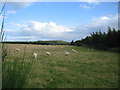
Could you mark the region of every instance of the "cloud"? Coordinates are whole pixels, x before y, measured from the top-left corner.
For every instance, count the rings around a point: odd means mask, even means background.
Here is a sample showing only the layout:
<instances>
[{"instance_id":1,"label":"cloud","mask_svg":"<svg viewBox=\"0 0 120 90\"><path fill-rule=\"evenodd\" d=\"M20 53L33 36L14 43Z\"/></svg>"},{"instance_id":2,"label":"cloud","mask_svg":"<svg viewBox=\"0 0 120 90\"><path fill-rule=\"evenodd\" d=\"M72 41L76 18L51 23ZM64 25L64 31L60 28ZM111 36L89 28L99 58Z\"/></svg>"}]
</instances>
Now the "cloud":
<instances>
[{"instance_id":1,"label":"cloud","mask_svg":"<svg viewBox=\"0 0 120 90\"><path fill-rule=\"evenodd\" d=\"M35 21L28 21L28 24L17 24L17 26L26 31L34 31L32 30L40 32L41 34L41 32L44 33L56 33L69 32L73 31L73 30L67 27L58 25L54 22L51 21L47 23L43 22Z\"/></svg>"},{"instance_id":2,"label":"cloud","mask_svg":"<svg viewBox=\"0 0 120 90\"><path fill-rule=\"evenodd\" d=\"M92 21L98 21L96 22L101 21L105 21L103 22L107 21L112 20L110 19L114 17L106 16L102 16L100 17L96 17L98 18L94 17L93 16ZM116 17L116 16L115 15L115 17Z\"/></svg>"},{"instance_id":3,"label":"cloud","mask_svg":"<svg viewBox=\"0 0 120 90\"><path fill-rule=\"evenodd\" d=\"M4 16L0 15L0 22L2 22L3 18L3 17ZM6 16L4 18L8 18Z\"/></svg>"},{"instance_id":4,"label":"cloud","mask_svg":"<svg viewBox=\"0 0 120 90\"><path fill-rule=\"evenodd\" d=\"M95 32L101 30L103 32L107 32L108 28L108 26L118 29L118 15L106 15L108 16L103 16L96 18L96 17L91 19L91 23L82 25L79 25L74 28L73 27L74 33L78 33L76 34L81 33L82 33L81 39L82 37L86 37L86 36L91 34L89 33Z\"/></svg>"},{"instance_id":5,"label":"cloud","mask_svg":"<svg viewBox=\"0 0 120 90\"><path fill-rule=\"evenodd\" d=\"M19 9L31 6L33 2L8 2L7 5L8 7L14 10L19 10Z\"/></svg>"},{"instance_id":6,"label":"cloud","mask_svg":"<svg viewBox=\"0 0 120 90\"><path fill-rule=\"evenodd\" d=\"M105 16L104 16L99 19L104 20L109 20L111 19Z\"/></svg>"},{"instance_id":7,"label":"cloud","mask_svg":"<svg viewBox=\"0 0 120 90\"><path fill-rule=\"evenodd\" d=\"M8 2L85 2L94 3L97 2L95 3L104 2L119 2L119 0L6 0ZM1 0L1 2L5 1L5 0Z\"/></svg>"},{"instance_id":8,"label":"cloud","mask_svg":"<svg viewBox=\"0 0 120 90\"><path fill-rule=\"evenodd\" d=\"M10 29L6 29L3 31L8 32L15 32L17 30Z\"/></svg>"},{"instance_id":9,"label":"cloud","mask_svg":"<svg viewBox=\"0 0 120 90\"><path fill-rule=\"evenodd\" d=\"M86 37L86 36L90 35L90 33L101 30L103 32L107 32L108 26L118 29L118 15L104 15L106 16L96 17L91 18L91 23L87 24L81 24L77 26L71 27L67 27L59 25L52 21L48 22L32 21L27 21L27 23L25 24L16 24L16 25L18 29L18 30L15 31L17 32L11 33L11 35L9 39L14 40L63 40L68 41L75 40L79 40Z\"/></svg>"},{"instance_id":10,"label":"cloud","mask_svg":"<svg viewBox=\"0 0 120 90\"><path fill-rule=\"evenodd\" d=\"M96 2L98 0L80 0L78 1L87 2Z\"/></svg>"},{"instance_id":11,"label":"cloud","mask_svg":"<svg viewBox=\"0 0 120 90\"><path fill-rule=\"evenodd\" d=\"M58 25L54 22L53 21L47 22L32 21L28 21L28 23L26 24L16 24L17 27L21 29L19 30L18 35L20 35L22 37L26 37L26 36L33 40L34 38L35 40L42 39L59 39L57 40L62 39L67 38L68 40L70 36L69 33L75 31L72 29L64 26Z\"/></svg>"},{"instance_id":12,"label":"cloud","mask_svg":"<svg viewBox=\"0 0 120 90\"><path fill-rule=\"evenodd\" d=\"M78 0L81 2L88 2L90 4L99 4L99 1L97 0Z\"/></svg>"},{"instance_id":13,"label":"cloud","mask_svg":"<svg viewBox=\"0 0 120 90\"><path fill-rule=\"evenodd\" d=\"M81 7L85 9L90 9L92 7L88 7L90 6L84 4L80 4L80 8Z\"/></svg>"},{"instance_id":14,"label":"cloud","mask_svg":"<svg viewBox=\"0 0 120 90\"><path fill-rule=\"evenodd\" d=\"M0 15L0 20L4 19L2 18L4 17Z\"/></svg>"},{"instance_id":15,"label":"cloud","mask_svg":"<svg viewBox=\"0 0 120 90\"><path fill-rule=\"evenodd\" d=\"M43 0L6 0L6 2L34 2L41 1ZM3 0L3 1L4 1L5 0Z\"/></svg>"},{"instance_id":16,"label":"cloud","mask_svg":"<svg viewBox=\"0 0 120 90\"><path fill-rule=\"evenodd\" d=\"M7 11L7 14L16 14L16 11L14 10L11 10Z\"/></svg>"}]
</instances>

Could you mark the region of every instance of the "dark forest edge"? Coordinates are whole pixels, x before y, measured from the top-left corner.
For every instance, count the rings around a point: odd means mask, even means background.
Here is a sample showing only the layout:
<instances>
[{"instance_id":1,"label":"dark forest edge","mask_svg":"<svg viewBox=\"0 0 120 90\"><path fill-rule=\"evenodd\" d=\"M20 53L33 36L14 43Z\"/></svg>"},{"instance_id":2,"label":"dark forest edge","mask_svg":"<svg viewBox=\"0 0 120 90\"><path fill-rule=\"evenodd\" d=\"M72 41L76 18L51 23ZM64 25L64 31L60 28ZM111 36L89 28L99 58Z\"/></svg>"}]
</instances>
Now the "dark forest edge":
<instances>
[{"instance_id":1,"label":"dark forest edge","mask_svg":"<svg viewBox=\"0 0 120 90\"><path fill-rule=\"evenodd\" d=\"M108 30L107 33L103 32L103 33L100 31L91 33L90 36L88 36L85 38L81 40L78 40L74 42L72 39L71 44L71 45L82 46L86 46L92 48L94 48L102 50L118 51L120 51L120 42L119 44L120 38L120 30L115 30L115 28L112 28L108 26Z\"/></svg>"},{"instance_id":2,"label":"dark forest edge","mask_svg":"<svg viewBox=\"0 0 120 90\"><path fill-rule=\"evenodd\" d=\"M31 44L44 45L71 45L71 43L70 42L62 41L6 41L2 43L15 44Z\"/></svg>"}]
</instances>

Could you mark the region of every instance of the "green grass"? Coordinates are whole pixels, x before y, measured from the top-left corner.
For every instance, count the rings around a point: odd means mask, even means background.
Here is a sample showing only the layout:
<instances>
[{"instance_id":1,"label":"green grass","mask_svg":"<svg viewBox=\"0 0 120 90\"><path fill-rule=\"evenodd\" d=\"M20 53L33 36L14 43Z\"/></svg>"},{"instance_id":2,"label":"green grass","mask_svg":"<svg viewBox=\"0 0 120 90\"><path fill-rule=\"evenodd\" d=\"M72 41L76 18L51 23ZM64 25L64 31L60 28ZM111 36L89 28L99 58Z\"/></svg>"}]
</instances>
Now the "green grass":
<instances>
[{"instance_id":1,"label":"green grass","mask_svg":"<svg viewBox=\"0 0 120 90\"><path fill-rule=\"evenodd\" d=\"M26 57L24 61L26 67L27 65L27 63L33 60L31 71L24 85L24 88L114 88L118 87L118 53L105 51L96 50L92 51L88 51L86 47L67 46L63 46L65 48L61 48L62 46L63 45L53 45L55 46L49 45L27 45L26 48L26 53L25 51ZM21 60L22 56L24 55L23 52L24 51L23 48L24 45L20 44L21 45L16 44L12 45L13 44L8 44L9 53L7 58L5 59L9 61L5 61L6 65L12 64L16 63L14 64L20 63L19 60ZM39 54L36 60L35 61L32 57L32 53L33 51ZM44 55L45 51L47 51L51 52L51 56L46 56ZM67 56L64 55L64 51L67 51L71 54ZM77 53L72 52L71 48L77 50ZM16 52L15 49L18 48L21 50L18 52ZM17 61L17 63L13 62L9 62L12 60ZM26 69L25 67L22 68ZM8 73L3 73L6 74ZM51 80L52 78L52 82Z\"/></svg>"}]
</instances>

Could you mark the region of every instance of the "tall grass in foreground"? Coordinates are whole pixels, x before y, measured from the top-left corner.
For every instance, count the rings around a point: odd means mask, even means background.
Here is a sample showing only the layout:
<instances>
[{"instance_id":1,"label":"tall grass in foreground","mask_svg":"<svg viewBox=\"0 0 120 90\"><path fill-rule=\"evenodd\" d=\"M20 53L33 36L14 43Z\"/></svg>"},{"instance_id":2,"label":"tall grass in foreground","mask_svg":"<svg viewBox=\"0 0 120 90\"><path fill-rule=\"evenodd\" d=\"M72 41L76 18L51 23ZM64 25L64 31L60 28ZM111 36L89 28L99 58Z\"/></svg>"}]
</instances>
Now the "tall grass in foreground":
<instances>
[{"instance_id":1,"label":"tall grass in foreground","mask_svg":"<svg viewBox=\"0 0 120 90\"><path fill-rule=\"evenodd\" d=\"M5 15L4 13L3 18L1 24L0 37L0 88L2 88L2 63L5 59L5 58L7 55L7 48L5 44L3 42L5 39L4 35L5 37L4 33L5 35L4 30L4 19ZM5 5L5 3L0 13L0 15L1 15L4 9Z\"/></svg>"},{"instance_id":2,"label":"tall grass in foreground","mask_svg":"<svg viewBox=\"0 0 120 90\"><path fill-rule=\"evenodd\" d=\"M30 61L32 62L25 62L26 56L26 52L25 54L26 50L26 45L24 48L23 56L20 58L19 59L17 54L17 57L13 58L14 59L13 62L9 62L7 61L3 63L3 88L23 88L25 84L27 78L28 78L30 70L31 70L32 64L34 62ZM19 60L20 59L22 60Z\"/></svg>"},{"instance_id":3,"label":"tall grass in foreground","mask_svg":"<svg viewBox=\"0 0 120 90\"><path fill-rule=\"evenodd\" d=\"M2 81L1 79L2 83L2 88L20 88L24 87L24 85L26 81L27 77L28 79L29 73L30 71L32 66L32 62L25 63L26 55L25 50L26 52L26 46L24 47L23 56L20 58L18 58L18 56L14 58L13 57L13 62L8 62L6 58L8 55L9 57L9 54L7 50L7 45L3 42L5 42L5 38L4 23L4 19L5 15L4 14L1 26L0 37L0 62L1 60L0 65L2 62L1 68L3 69L0 71L2 74L2 75L0 74L2 77ZM21 62L17 62L19 61L21 60ZM5 8L5 3L4 6ZM1 16L1 12L0 14ZM1 82L0 84L1 86Z\"/></svg>"},{"instance_id":4,"label":"tall grass in foreground","mask_svg":"<svg viewBox=\"0 0 120 90\"><path fill-rule=\"evenodd\" d=\"M1 48L0 46L1 53L2 63L4 61L7 55L7 45L6 47L5 43L2 43L5 41L5 37L4 24L4 20L5 14L3 17L1 28L0 37L1 43L0 41Z\"/></svg>"}]
</instances>

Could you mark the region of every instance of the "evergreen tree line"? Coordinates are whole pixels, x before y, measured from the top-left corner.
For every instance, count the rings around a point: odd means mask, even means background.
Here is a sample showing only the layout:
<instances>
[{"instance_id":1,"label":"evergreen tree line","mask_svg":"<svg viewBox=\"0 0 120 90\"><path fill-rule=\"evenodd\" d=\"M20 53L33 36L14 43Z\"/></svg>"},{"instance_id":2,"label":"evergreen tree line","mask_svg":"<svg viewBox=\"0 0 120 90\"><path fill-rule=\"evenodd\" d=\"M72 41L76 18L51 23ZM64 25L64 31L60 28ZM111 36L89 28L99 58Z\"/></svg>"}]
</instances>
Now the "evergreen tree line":
<instances>
[{"instance_id":1,"label":"evergreen tree line","mask_svg":"<svg viewBox=\"0 0 120 90\"><path fill-rule=\"evenodd\" d=\"M5 43L8 44L6 43L11 44L31 44L44 45L70 45L70 42L62 41L6 41L2 43Z\"/></svg>"},{"instance_id":2,"label":"evergreen tree line","mask_svg":"<svg viewBox=\"0 0 120 90\"><path fill-rule=\"evenodd\" d=\"M116 48L120 47L119 40L120 42L120 30L115 30L115 28L108 27L108 29L107 33L103 32L103 34L101 31L97 32L94 32L89 35L91 36L88 36L84 39L73 42L72 40L71 45L75 45L79 46L83 45L93 47L99 49L105 49L112 48Z\"/></svg>"}]
</instances>

